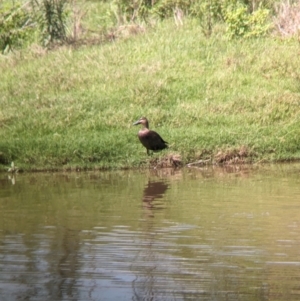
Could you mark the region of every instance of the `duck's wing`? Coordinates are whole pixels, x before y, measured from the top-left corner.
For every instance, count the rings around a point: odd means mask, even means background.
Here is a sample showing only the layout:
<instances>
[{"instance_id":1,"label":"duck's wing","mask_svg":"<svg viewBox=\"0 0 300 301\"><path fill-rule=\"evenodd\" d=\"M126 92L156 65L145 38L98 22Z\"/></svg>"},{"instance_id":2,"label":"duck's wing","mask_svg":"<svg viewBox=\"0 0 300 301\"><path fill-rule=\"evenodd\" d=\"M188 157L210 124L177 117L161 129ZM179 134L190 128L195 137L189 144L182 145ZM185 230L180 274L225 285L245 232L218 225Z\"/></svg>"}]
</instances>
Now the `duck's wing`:
<instances>
[{"instance_id":1,"label":"duck's wing","mask_svg":"<svg viewBox=\"0 0 300 301\"><path fill-rule=\"evenodd\" d=\"M168 147L168 142L164 141L163 139L157 132L153 131L149 131L148 135L148 139L150 147L150 149L154 150L158 150L163 149Z\"/></svg>"}]
</instances>

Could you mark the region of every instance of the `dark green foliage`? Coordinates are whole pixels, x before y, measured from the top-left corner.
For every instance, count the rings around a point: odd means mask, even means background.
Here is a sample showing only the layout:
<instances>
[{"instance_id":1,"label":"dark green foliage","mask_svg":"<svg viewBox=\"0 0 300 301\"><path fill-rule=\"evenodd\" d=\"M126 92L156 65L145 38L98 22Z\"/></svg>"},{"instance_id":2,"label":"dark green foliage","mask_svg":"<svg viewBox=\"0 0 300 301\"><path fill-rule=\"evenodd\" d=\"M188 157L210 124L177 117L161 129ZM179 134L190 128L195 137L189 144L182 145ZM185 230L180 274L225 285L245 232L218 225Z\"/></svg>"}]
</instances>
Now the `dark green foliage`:
<instances>
[{"instance_id":1,"label":"dark green foliage","mask_svg":"<svg viewBox=\"0 0 300 301\"><path fill-rule=\"evenodd\" d=\"M22 47L25 43L31 40L31 36L33 32L33 21L29 12L24 5L22 7L21 2L5 2L0 5L0 52L4 53L8 52L16 48Z\"/></svg>"},{"instance_id":2,"label":"dark green foliage","mask_svg":"<svg viewBox=\"0 0 300 301\"><path fill-rule=\"evenodd\" d=\"M67 0L33 0L29 2L24 3L20 1L16 2L4 1L0 6L0 50L2 53L6 53L14 49L24 47L24 46L33 42L35 37L39 35L43 45L45 46L55 41L65 41L67 37L66 31L66 27L68 15L67 4Z\"/></svg>"},{"instance_id":3,"label":"dark green foliage","mask_svg":"<svg viewBox=\"0 0 300 301\"><path fill-rule=\"evenodd\" d=\"M40 30L42 43L45 46L55 41L62 41L66 40L66 25L68 13L66 8L67 0L36 0L31 2L32 3L36 16L37 22Z\"/></svg>"}]
</instances>

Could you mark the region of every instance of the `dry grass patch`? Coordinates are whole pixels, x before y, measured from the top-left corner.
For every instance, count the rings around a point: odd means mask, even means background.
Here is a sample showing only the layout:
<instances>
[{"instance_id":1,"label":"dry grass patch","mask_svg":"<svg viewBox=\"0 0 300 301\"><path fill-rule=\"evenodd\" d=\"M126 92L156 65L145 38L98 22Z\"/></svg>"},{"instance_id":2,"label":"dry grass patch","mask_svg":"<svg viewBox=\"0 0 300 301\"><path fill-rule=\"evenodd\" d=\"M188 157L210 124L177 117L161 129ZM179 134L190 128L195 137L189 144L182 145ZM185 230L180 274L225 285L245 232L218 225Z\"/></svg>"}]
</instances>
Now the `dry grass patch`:
<instances>
[{"instance_id":1,"label":"dry grass patch","mask_svg":"<svg viewBox=\"0 0 300 301\"><path fill-rule=\"evenodd\" d=\"M179 154L169 154L167 155L162 157L152 158L149 163L151 169L152 168L172 168L181 167L183 164L181 157Z\"/></svg>"},{"instance_id":2,"label":"dry grass patch","mask_svg":"<svg viewBox=\"0 0 300 301\"><path fill-rule=\"evenodd\" d=\"M276 16L274 18L274 24L277 31L278 32L283 36L289 36L298 35L299 37L300 31L300 1L296 2L287 0L287 1L277 3L276 7L275 8L276 12Z\"/></svg>"},{"instance_id":3,"label":"dry grass patch","mask_svg":"<svg viewBox=\"0 0 300 301\"><path fill-rule=\"evenodd\" d=\"M223 150L218 151L214 156L213 161L217 164L238 164L249 163L251 162L254 155L254 152L247 147L245 146L240 146L242 147Z\"/></svg>"}]
</instances>

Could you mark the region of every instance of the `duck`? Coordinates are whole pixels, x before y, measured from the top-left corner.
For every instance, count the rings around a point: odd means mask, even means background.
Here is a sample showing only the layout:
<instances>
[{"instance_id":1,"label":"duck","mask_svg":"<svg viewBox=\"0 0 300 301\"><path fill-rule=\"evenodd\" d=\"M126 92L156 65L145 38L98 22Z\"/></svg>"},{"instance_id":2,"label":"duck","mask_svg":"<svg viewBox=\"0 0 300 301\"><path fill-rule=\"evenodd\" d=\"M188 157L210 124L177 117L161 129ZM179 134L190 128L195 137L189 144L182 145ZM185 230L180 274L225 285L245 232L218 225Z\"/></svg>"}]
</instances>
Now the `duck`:
<instances>
[{"instance_id":1,"label":"duck","mask_svg":"<svg viewBox=\"0 0 300 301\"><path fill-rule=\"evenodd\" d=\"M147 149L147 155L149 155L151 150L155 152L158 151L168 148L168 142L164 141L162 137L156 132L149 129L149 123L146 117L141 117L140 119L136 121L133 125L137 125L141 124L142 126L138 133L138 137L143 146Z\"/></svg>"}]
</instances>

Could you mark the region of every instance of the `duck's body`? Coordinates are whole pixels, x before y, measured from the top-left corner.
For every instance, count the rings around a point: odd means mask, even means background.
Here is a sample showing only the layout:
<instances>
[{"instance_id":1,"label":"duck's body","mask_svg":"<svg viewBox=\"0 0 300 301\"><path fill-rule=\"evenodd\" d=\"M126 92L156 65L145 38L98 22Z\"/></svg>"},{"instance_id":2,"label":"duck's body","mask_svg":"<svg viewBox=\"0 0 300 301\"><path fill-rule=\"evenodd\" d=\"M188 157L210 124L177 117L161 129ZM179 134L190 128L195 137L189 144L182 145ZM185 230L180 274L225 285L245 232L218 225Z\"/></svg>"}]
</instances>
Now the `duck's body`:
<instances>
[{"instance_id":1,"label":"duck's body","mask_svg":"<svg viewBox=\"0 0 300 301\"><path fill-rule=\"evenodd\" d=\"M164 141L160 135L156 132L151 130L149 130L149 124L147 118L143 117L133 124L136 125L140 124L143 126L138 133L138 137L143 146L147 149L147 153L148 155L150 150L154 151L158 151L164 149L168 147L168 142Z\"/></svg>"}]
</instances>

